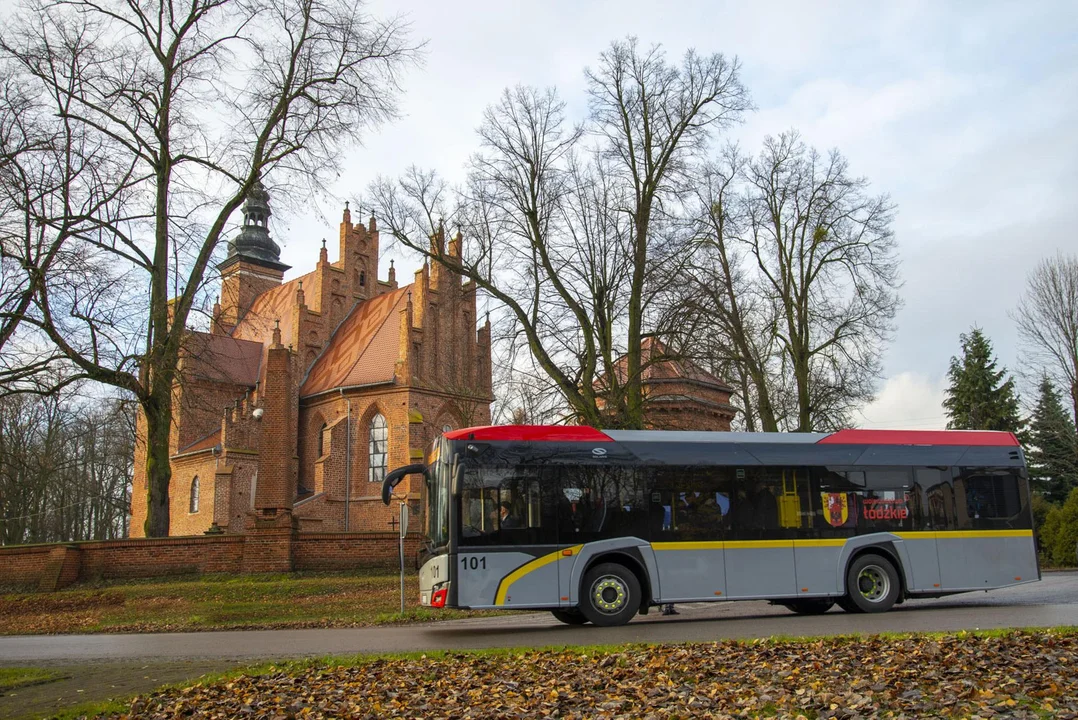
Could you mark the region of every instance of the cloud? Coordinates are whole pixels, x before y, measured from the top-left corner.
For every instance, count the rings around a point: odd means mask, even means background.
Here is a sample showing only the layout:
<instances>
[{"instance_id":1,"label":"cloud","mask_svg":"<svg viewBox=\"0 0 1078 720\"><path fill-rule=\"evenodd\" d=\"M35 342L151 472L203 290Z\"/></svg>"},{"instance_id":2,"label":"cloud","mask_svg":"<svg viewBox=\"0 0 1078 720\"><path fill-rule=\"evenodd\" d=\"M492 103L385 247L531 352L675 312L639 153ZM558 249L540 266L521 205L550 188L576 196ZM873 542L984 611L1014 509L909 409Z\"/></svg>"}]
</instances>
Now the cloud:
<instances>
[{"instance_id":1,"label":"cloud","mask_svg":"<svg viewBox=\"0 0 1078 720\"><path fill-rule=\"evenodd\" d=\"M860 418L854 418L859 427L879 429L945 429L947 421L942 404L945 396L946 378L933 379L915 372L901 372L885 381L875 400L862 409Z\"/></svg>"}]
</instances>

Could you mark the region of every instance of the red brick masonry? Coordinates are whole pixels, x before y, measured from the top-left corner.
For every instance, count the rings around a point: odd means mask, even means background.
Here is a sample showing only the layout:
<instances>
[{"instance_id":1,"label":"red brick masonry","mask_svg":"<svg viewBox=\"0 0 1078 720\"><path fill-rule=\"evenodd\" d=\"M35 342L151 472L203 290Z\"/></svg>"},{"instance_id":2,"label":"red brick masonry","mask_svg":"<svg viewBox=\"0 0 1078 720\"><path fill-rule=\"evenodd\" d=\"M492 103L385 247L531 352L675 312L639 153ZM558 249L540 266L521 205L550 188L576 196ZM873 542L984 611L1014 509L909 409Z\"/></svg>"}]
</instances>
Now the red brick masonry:
<instances>
[{"instance_id":1,"label":"red brick masonry","mask_svg":"<svg viewBox=\"0 0 1078 720\"><path fill-rule=\"evenodd\" d=\"M150 539L133 539L0 547L0 586L28 586L49 593L78 581L105 579L162 577L206 573L279 572L359 569L398 566L398 539L394 533L304 533L275 529L245 535L191 536ZM406 568L413 568L420 541L419 535L409 535L405 541Z\"/></svg>"}]
</instances>

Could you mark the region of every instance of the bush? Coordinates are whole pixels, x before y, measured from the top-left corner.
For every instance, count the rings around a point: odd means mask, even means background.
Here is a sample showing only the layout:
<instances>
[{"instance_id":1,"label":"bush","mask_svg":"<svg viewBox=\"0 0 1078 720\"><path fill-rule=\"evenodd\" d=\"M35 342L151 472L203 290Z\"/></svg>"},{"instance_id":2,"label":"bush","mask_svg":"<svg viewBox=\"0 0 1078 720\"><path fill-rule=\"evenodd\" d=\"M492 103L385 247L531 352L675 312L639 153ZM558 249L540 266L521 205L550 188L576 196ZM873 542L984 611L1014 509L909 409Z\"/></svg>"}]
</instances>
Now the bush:
<instances>
[{"instance_id":1,"label":"bush","mask_svg":"<svg viewBox=\"0 0 1078 720\"><path fill-rule=\"evenodd\" d=\"M1075 551L1078 546L1078 488L1074 488L1070 493L1067 499L1061 507L1054 507L1048 512L1039 534L1041 551L1048 564L1059 567L1072 567L1078 564L1078 556Z\"/></svg>"}]
</instances>

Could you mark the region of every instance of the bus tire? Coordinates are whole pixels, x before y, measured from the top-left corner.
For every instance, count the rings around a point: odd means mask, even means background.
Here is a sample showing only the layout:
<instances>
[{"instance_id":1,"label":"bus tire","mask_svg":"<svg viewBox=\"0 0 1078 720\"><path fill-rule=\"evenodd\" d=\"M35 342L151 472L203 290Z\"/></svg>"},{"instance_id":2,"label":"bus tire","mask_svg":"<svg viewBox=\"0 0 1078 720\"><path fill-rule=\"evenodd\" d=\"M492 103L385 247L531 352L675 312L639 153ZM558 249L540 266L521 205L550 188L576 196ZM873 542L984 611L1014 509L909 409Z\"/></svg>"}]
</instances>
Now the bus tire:
<instances>
[{"instance_id":1,"label":"bus tire","mask_svg":"<svg viewBox=\"0 0 1078 720\"><path fill-rule=\"evenodd\" d=\"M582 625L587 623L588 619L577 609L554 609L550 611L556 620L569 625Z\"/></svg>"},{"instance_id":2,"label":"bus tire","mask_svg":"<svg viewBox=\"0 0 1078 720\"><path fill-rule=\"evenodd\" d=\"M582 581L580 610L586 619L596 626L615 626L627 624L641 607L641 593L640 584L634 573L619 563L602 563L588 570Z\"/></svg>"},{"instance_id":3,"label":"bus tire","mask_svg":"<svg viewBox=\"0 0 1078 720\"><path fill-rule=\"evenodd\" d=\"M805 599L782 603L783 606L795 613L801 615L819 615L828 612L834 605L834 601L827 599Z\"/></svg>"},{"instance_id":4,"label":"bus tire","mask_svg":"<svg viewBox=\"0 0 1078 720\"><path fill-rule=\"evenodd\" d=\"M848 601L861 612L871 613L886 612L892 608L900 594L900 582L897 571L889 560L877 554L865 554L856 558L848 568L846 582Z\"/></svg>"}]
</instances>

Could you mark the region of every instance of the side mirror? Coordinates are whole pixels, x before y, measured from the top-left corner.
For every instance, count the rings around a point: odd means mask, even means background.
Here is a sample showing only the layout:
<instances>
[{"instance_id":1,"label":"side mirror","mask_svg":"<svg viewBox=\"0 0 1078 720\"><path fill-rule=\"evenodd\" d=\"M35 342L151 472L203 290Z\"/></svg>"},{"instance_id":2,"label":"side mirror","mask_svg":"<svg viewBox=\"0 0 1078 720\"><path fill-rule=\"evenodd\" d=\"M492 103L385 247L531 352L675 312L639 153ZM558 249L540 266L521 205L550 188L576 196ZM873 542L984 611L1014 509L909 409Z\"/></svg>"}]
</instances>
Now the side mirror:
<instances>
[{"instance_id":1,"label":"side mirror","mask_svg":"<svg viewBox=\"0 0 1078 720\"><path fill-rule=\"evenodd\" d=\"M393 471L387 474L383 480L381 497L384 504L388 506L390 504L392 496L392 491L400 482L405 476L412 474L422 474L427 467L422 463L404 466Z\"/></svg>"}]
</instances>

